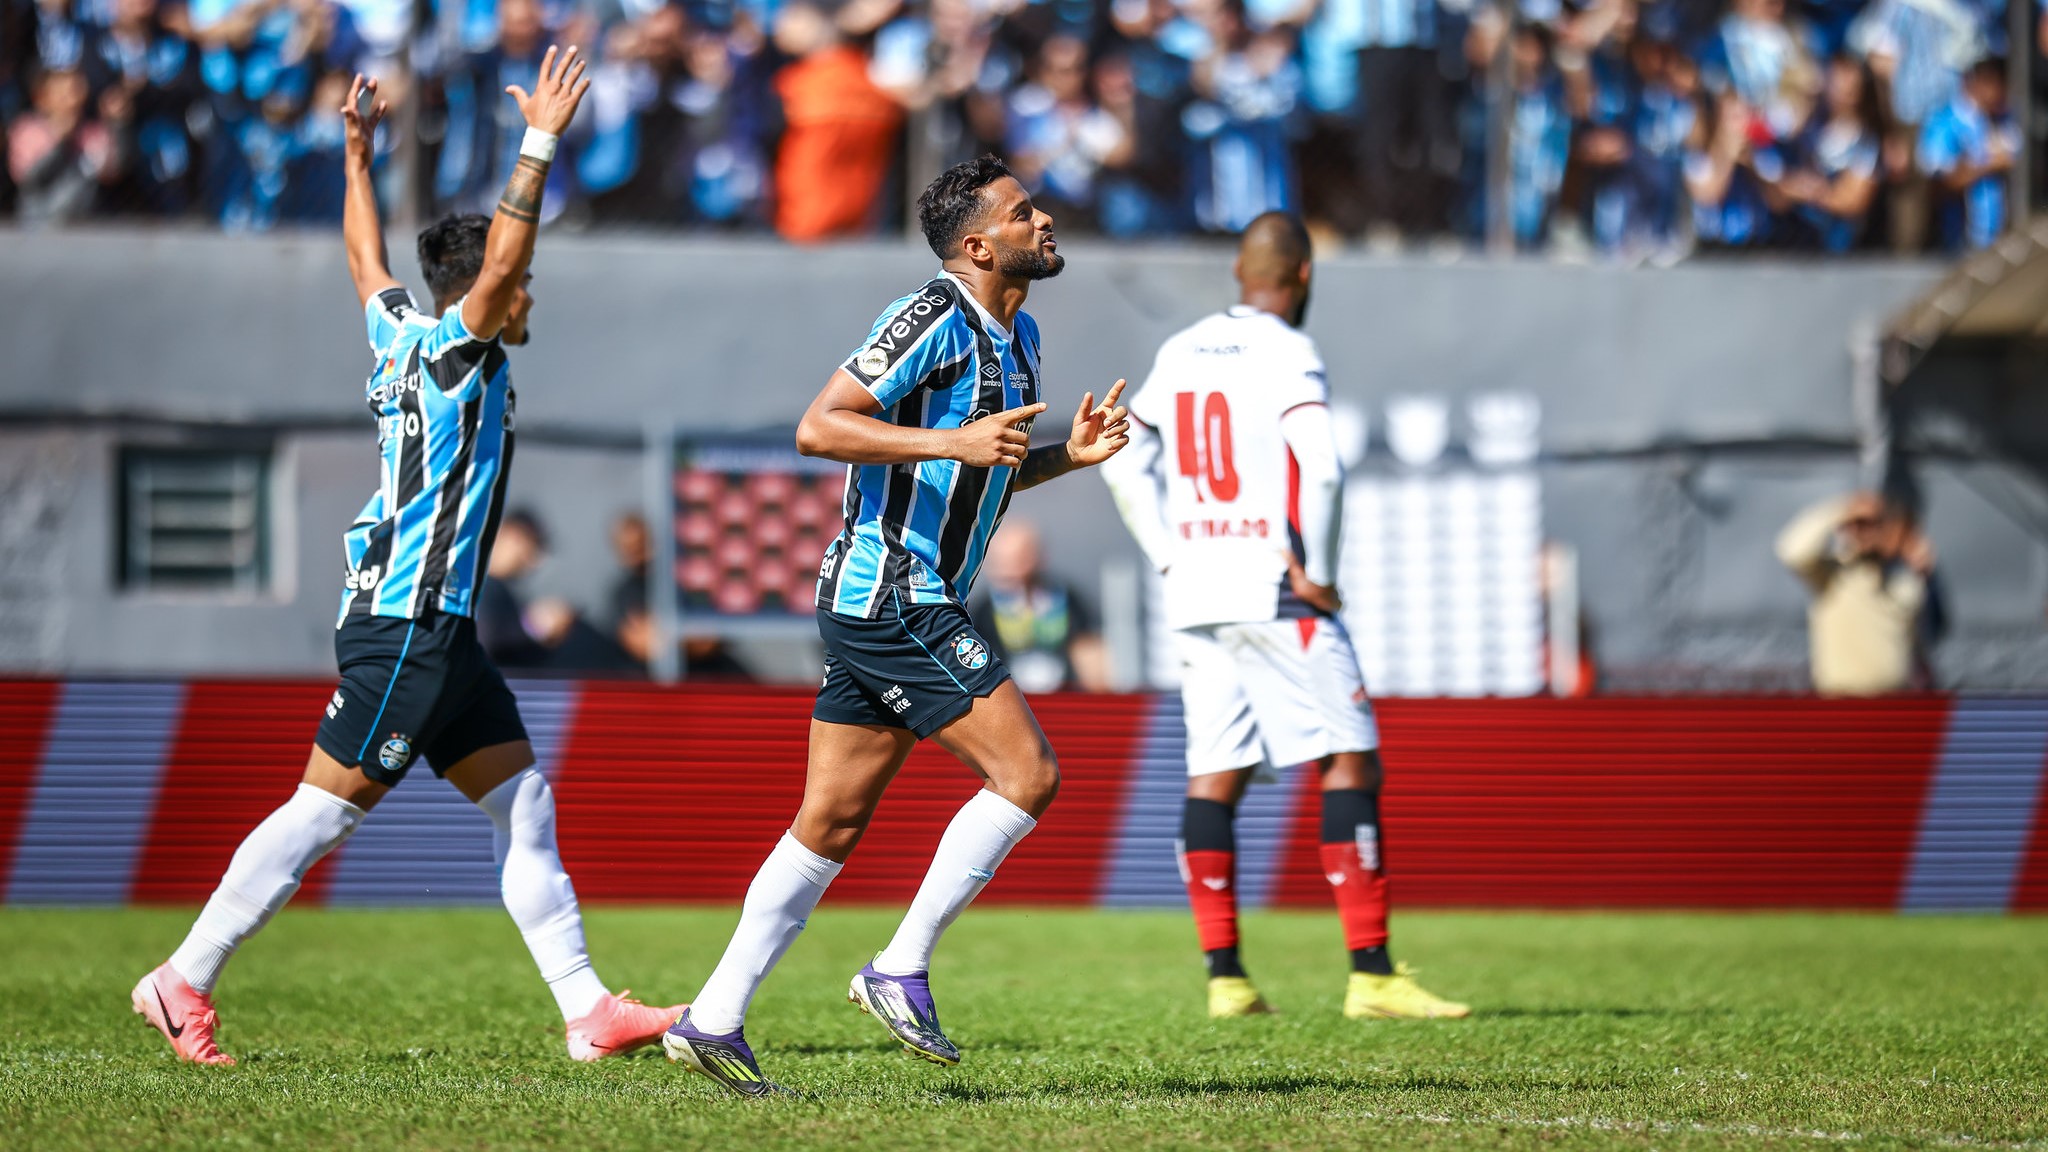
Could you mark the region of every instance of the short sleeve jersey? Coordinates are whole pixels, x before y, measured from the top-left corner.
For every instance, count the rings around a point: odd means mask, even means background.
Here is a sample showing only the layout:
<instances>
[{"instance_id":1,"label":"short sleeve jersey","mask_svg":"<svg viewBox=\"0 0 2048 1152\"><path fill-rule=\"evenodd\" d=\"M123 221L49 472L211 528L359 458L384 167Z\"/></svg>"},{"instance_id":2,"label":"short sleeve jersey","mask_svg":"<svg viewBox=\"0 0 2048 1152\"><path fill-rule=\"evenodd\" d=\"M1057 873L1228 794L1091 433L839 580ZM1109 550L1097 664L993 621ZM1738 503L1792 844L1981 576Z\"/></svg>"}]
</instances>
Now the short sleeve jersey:
<instances>
[{"instance_id":1,"label":"short sleeve jersey","mask_svg":"<svg viewBox=\"0 0 2048 1152\"><path fill-rule=\"evenodd\" d=\"M1007 509L1016 472L1013 467L979 468L946 459L913 463L849 466L843 528L823 558L817 600L818 608L854 617L874 618L892 596L909 605L961 603L973 585L990 538ZM907 427L950 429L1039 399L1039 333L1034 319L1020 311L1011 330L1004 330L952 276L942 274L890 306L875 323L867 340L841 366L883 406L874 418Z\"/></svg>"},{"instance_id":2,"label":"short sleeve jersey","mask_svg":"<svg viewBox=\"0 0 2048 1152\"><path fill-rule=\"evenodd\" d=\"M1239 306L1209 317L1170 337L1159 350L1151 373L1130 404L1132 415L1162 437L1163 509L1170 549L1165 580L1165 611L1172 627L1267 620L1278 616L1289 551L1300 556L1298 470L1281 432L1281 417L1299 406L1328 403L1323 362L1311 338L1270 313Z\"/></svg>"},{"instance_id":3,"label":"short sleeve jersey","mask_svg":"<svg viewBox=\"0 0 2048 1152\"><path fill-rule=\"evenodd\" d=\"M463 324L460 301L439 318L421 312L406 289L393 287L366 303L367 336L377 362L365 385L365 400L379 427L380 483L345 536L346 568L339 623L356 614L412 619L429 610L470 616L503 506L514 441L515 405L506 356L497 339L479 340Z\"/></svg>"}]
</instances>

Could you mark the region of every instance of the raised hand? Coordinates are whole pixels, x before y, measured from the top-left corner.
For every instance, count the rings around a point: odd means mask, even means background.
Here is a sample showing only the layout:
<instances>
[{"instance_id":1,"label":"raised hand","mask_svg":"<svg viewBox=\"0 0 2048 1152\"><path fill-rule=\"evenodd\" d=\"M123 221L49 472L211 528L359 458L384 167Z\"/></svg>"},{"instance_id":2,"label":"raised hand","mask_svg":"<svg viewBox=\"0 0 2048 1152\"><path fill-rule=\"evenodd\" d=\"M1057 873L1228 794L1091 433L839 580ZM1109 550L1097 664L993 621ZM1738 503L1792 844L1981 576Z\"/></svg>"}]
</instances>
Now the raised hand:
<instances>
[{"instance_id":1,"label":"raised hand","mask_svg":"<svg viewBox=\"0 0 2048 1152\"><path fill-rule=\"evenodd\" d=\"M1069 460L1074 467L1085 467L1099 464L1113 456L1127 444L1129 439L1129 410L1118 403L1126 385L1126 380L1118 379L1098 406L1091 391L1084 394L1076 413L1067 447Z\"/></svg>"},{"instance_id":2,"label":"raised hand","mask_svg":"<svg viewBox=\"0 0 2048 1152\"><path fill-rule=\"evenodd\" d=\"M341 109L345 127L345 155L349 160L366 164L372 160L375 130L388 110L387 104L376 98L378 81L356 74ZM371 105L367 119L359 113L359 102L366 93L369 97Z\"/></svg>"},{"instance_id":3,"label":"raised hand","mask_svg":"<svg viewBox=\"0 0 2048 1152\"><path fill-rule=\"evenodd\" d=\"M1028 422L1048 408L1043 402L990 415L954 430L954 445L950 457L973 467L1020 467L1029 452L1030 438Z\"/></svg>"},{"instance_id":4,"label":"raised hand","mask_svg":"<svg viewBox=\"0 0 2048 1152\"><path fill-rule=\"evenodd\" d=\"M584 76L586 62L578 58L578 47L572 46L558 58L558 48L551 44L544 56L533 92L529 94L517 85L504 89L514 100L527 124L533 128L559 137L572 121L582 98L589 85L589 79Z\"/></svg>"}]
</instances>

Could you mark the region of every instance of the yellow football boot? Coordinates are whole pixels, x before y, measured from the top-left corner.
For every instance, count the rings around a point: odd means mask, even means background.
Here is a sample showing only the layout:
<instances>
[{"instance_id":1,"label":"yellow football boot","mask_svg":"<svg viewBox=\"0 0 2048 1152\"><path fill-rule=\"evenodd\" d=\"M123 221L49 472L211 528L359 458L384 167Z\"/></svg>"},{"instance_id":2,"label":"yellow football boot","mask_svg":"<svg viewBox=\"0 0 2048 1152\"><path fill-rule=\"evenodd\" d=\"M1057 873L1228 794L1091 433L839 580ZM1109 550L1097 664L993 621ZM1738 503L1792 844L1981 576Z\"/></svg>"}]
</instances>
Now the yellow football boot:
<instances>
[{"instance_id":1,"label":"yellow football boot","mask_svg":"<svg viewBox=\"0 0 2048 1152\"><path fill-rule=\"evenodd\" d=\"M1392 976L1355 972L1350 975L1344 1010L1347 1018L1435 1019L1467 1017L1471 1011L1468 1005L1439 998L1421 987L1414 978L1412 970L1405 964L1398 964Z\"/></svg>"},{"instance_id":2,"label":"yellow football boot","mask_svg":"<svg viewBox=\"0 0 2048 1152\"><path fill-rule=\"evenodd\" d=\"M1208 1010L1210 1018L1230 1018L1272 1013L1271 1009L1247 977L1212 977L1208 983Z\"/></svg>"}]
</instances>

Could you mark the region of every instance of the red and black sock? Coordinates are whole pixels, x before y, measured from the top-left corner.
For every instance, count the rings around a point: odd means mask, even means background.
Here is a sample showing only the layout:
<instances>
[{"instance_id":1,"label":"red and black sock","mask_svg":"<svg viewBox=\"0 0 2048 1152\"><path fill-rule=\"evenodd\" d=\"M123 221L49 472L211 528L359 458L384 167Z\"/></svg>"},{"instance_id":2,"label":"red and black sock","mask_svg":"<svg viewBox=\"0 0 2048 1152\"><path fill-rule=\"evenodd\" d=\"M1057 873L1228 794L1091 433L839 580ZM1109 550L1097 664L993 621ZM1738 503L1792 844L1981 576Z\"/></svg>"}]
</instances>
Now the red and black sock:
<instances>
[{"instance_id":1,"label":"red and black sock","mask_svg":"<svg viewBox=\"0 0 2048 1152\"><path fill-rule=\"evenodd\" d=\"M1238 955L1237 902L1235 876L1234 807L1216 801L1191 798L1185 799L1179 848L1182 878L1186 886L1210 977L1246 975Z\"/></svg>"},{"instance_id":2,"label":"red and black sock","mask_svg":"<svg viewBox=\"0 0 2048 1152\"><path fill-rule=\"evenodd\" d=\"M1385 975L1394 972L1387 950L1387 885L1382 866L1377 793L1358 789L1337 789L1322 792L1320 856L1326 878L1332 887L1354 971Z\"/></svg>"}]
</instances>

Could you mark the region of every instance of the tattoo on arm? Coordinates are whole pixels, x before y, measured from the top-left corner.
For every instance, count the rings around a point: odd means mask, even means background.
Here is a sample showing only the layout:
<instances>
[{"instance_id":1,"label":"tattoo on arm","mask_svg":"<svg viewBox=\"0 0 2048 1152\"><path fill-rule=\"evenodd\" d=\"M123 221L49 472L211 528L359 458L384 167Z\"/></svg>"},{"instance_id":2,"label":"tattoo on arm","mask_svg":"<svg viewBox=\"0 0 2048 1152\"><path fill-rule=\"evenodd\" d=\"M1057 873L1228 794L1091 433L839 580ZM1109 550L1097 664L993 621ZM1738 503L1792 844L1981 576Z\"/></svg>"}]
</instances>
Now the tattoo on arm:
<instances>
[{"instance_id":1,"label":"tattoo on arm","mask_svg":"<svg viewBox=\"0 0 2048 1152\"><path fill-rule=\"evenodd\" d=\"M532 157L521 155L497 206L497 211L513 220L525 223L537 223L549 165Z\"/></svg>"},{"instance_id":2,"label":"tattoo on arm","mask_svg":"<svg viewBox=\"0 0 2048 1152\"><path fill-rule=\"evenodd\" d=\"M1030 488L1064 474L1073 468L1065 442L1054 445L1031 449L1019 469L1016 486L1020 490Z\"/></svg>"}]
</instances>

